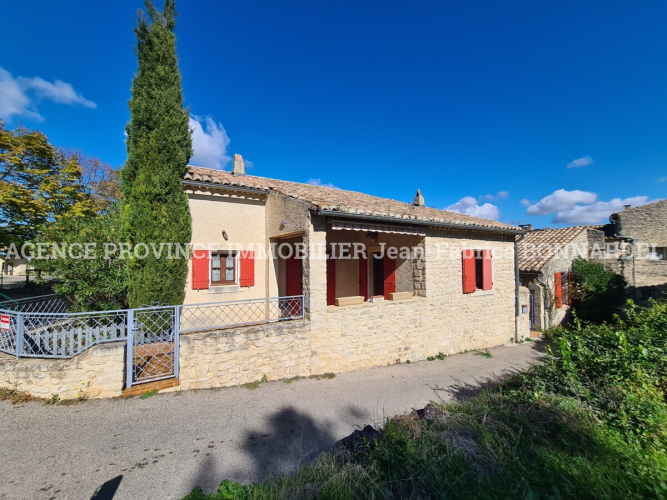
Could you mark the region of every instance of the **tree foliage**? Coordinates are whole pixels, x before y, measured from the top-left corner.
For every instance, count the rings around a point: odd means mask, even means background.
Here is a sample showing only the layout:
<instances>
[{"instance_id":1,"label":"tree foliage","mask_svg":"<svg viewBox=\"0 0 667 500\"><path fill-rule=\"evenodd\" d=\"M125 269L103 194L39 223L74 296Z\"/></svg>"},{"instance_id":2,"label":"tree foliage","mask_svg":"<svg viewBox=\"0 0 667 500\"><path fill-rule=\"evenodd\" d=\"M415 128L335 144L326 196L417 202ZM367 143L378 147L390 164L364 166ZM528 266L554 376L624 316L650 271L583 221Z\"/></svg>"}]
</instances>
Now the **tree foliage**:
<instances>
[{"instance_id":1,"label":"tree foliage","mask_svg":"<svg viewBox=\"0 0 667 500\"><path fill-rule=\"evenodd\" d=\"M623 303L625 296L625 291L627 283L624 277L607 269L600 263L577 258L572 265L572 287L571 292L576 313L579 319L596 322L609 321Z\"/></svg>"},{"instance_id":2,"label":"tree foliage","mask_svg":"<svg viewBox=\"0 0 667 500\"><path fill-rule=\"evenodd\" d=\"M121 172L121 185L124 196L122 218L124 236L131 245L168 243L189 244L191 236L191 220L187 196L183 191L181 182L192 153L191 133L188 127L189 112L183 107L181 83L175 46L176 13L174 0L165 0L164 12L158 11L151 1L145 2L148 17L139 11L136 30L138 69L134 79L129 104L131 120L126 129L128 158ZM158 258L152 254L143 259L132 259L129 263L129 305L135 307L153 302L176 304L182 303L187 269L187 260Z\"/></svg>"},{"instance_id":3,"label":"tree foliage","mask_svg":"<svg viewBox=\"0 0 667 500\"><path fill-rule=\"evenodd\" d=\"M60 221L48 225L40 236L41 241L49 244L43 258L32 259L33 266L41 273L58 278L53 286L56 293L67 296L73 301L73 310L81 311L119 309L127 307L127 289L128 283L126 262L117 250L121 225L119 206L110 206L104 214ZM90 251L86 252L86 245L90 245Z\"/></svg>"},{"instance_id":4,"label":"tree foliage","mask_svg":"<svg viewBox=\"0 0 667 500\"><path fill-rule=\"evenodd\" d=\"M0 221L0 247L13 243L21 244L35 237L46 223L69 218L83 217L95 212L95 206L90 195L84 188L82 182L82 170L78 155L69 154L51 144L42 132L29 130L20 126L13 130L7 130L0 120Z\"/></svg>"}]
</instances>

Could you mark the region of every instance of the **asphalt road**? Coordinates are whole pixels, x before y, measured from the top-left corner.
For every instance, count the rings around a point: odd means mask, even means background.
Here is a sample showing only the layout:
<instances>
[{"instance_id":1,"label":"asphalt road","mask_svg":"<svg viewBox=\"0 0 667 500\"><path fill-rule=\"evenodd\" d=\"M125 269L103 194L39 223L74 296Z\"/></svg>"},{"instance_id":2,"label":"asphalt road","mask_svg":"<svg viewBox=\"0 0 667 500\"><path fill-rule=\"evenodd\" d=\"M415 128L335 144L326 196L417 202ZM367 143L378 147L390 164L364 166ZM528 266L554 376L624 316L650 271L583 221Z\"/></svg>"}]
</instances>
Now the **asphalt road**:
<instances>
[{"instance_id":1,"label":"asphalt road","mask_svg":"<svg viewBox=\"0 0 667 500\"><path fill-rule=\"evenodd\" d=\"M198 484L208 492L214 490L223 478L245 483L292 471L331 447L337 440L368 424L381 424L387 417L423 407L431 401L446 401L453 397L469 395L495 378L523 370L541 356L541 342L530 343L492 348L492 359L468 353L440 360L398 365L341 374L332 379L264 383L257 389L233 388L160 394L144 399L91 400L74 406L49 406L38 403L13 404L0 401L0 499L89 499L104 483L106 492L115 491L114 499L180 499Z\"/></svg>"}]
</instances>

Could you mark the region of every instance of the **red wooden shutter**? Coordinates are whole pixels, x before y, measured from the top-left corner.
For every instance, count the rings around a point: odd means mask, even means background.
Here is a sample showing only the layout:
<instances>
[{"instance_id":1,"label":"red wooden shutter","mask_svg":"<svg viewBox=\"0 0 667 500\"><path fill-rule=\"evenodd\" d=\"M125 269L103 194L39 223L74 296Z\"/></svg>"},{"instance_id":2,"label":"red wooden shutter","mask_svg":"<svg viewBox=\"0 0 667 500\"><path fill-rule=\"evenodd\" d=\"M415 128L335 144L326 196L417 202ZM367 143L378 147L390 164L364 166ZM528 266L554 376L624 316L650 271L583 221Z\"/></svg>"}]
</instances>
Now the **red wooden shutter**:
<instances>
[{"instance_id":1,"label":"red wooden shutter","mask_svg":"<svg viewBox=\"0 0 667 500\"><path fill-rule=\"evenodd\" d=\"M572 273L570 270L567 274L567 296L568 306L572 306L573 302L572 297Z\"/></svg>"},{"instance_id":2,"label":"red wooden shutter","mask_svg":"<svg viewBox=\"0 0 667 500\"><path fill-rule=\"evenodd\" d=\"M556 308L561 308L563 304L562 299L562 282L561 273L554 273L554 286L555 298Z\"/></svg>"},{"instance_id":3,"label":"red wooden shutter","mask_svg":"<svg viewBox=\"0 0 667 500\"><path fill-rule=\"evenodd\" d=\"M359 260L359 295L364 297L366 301L368 298L368 262L366 256L361 256Z\"/></svg>"},{"instance_id":4,"label":"red wooden shutter","mask_svg":"<svg viewBox=\"0 0 667 500\"><path fill-rule=\"evenodd\" d=\"M475 267L475 254L474 250L463 250L462 253L463 277L463 293L470 293L474 292L476 288Z\"/></svg>"},{"instance_id":5,"label":"red wooden shutter","mask_svg":"<svg viewBox=\"0 0 667 500\"><path fill-rule=\"evenodd\" d=\"M242 251L240 254L240 276L239 283L241 287L247 287L254 286L255 282L255 266L254 251Z\"/></svg>"},{"instance_id":6,"label":"red wooden shutter","mask_svg":"<svg viewBox=\"0 0 667 500\"><path fill-rule=\"evenodd\" d=\"M209 289L209 274L210 260L209 251L205 250L196 250L193 252L192 267L192 287L194 290L205 289Z\"/></svg>"},{"instance_id":7,"label":"red wooden shutter","mask_svg":"<svg viewBox=\"0 0 667 500\"><path fill-rule=\"evenodd\" d=\"M384 294L385 300L390 300L390 294L396 292L396 259L385 255L384 259Z\"/></svg>"},{"instance_id":8,"label":"red wooden shutter","mask_svg":"<svg viewBox=\"0 0 667 500\"><path fill-rule=\"evenodd\" d=\"M335 259L329 257L327 260L326 270L327 278L327 305L335 305L336 291L335 270L336 268L335 263Z\"/></svg>"},{"instance_id":9,"label":"red wooden shutter","mask_svg":"<svg viewBox=\"0 0 667 500\"><path fill-rule=\"evenodd\" d=\"M482 285L482 290L491 290L493 286L492 279L492 255L491 250L482 250L482 264L483 268Z\"/></svg>"}]
</instances>

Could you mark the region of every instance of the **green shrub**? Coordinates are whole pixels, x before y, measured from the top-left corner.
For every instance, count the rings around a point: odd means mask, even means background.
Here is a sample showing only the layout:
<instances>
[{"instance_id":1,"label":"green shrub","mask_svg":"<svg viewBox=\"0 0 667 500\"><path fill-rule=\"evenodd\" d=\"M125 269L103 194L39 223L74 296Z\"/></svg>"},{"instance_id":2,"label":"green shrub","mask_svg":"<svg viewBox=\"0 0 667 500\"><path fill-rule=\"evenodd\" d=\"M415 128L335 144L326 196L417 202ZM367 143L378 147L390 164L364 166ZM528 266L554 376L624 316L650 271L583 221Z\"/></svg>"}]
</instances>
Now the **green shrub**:
<instances>
[{"instance_id":1,"label":"green shrub","mask_svg":"<svg viewBox=\"0 0 667 500\"><path fill-rule=\"evenodd\" d=\"M572 263L572 283L569 291L578 317L583 320L601 322L611 320L615 311L621 306L624 300L627 283L624 277L605 268L601 263L588 261L578 257Z\"/></svg>"}]
</instances>

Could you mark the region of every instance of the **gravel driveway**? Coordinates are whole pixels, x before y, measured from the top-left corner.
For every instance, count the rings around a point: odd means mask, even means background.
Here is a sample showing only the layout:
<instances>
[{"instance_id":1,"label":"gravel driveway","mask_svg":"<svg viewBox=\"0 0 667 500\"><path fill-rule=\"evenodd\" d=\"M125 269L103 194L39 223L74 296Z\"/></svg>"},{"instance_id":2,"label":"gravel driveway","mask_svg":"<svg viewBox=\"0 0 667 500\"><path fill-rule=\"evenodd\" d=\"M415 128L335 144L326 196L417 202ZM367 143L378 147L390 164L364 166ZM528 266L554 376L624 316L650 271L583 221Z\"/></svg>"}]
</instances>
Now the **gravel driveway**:
<instances>
[{"instance_id":1,"label":"gravel driveway","mask_svg":"<svg viewBox=\"0 0 667 500\"><path fill-rule=\"evenodd\" d=\"M160 394L144 399L91 400L74 406L47 406L40 403L13 404L0 401L0 499L88 499L106 482L101 498L127 499L180 499L198 484L211 492L223 478L251 482L293 470L353 431L366 425L382 423L386 417L423 407L431 401L445 401L456 396L468 394L492 380L524 369L541 357L541 341L512 346L503 346L491 349L492 359L468 353L440 360L398 365L341 374L332 379L264 383L257 389L233 388Z\"/></svg>"}]
</instances>

